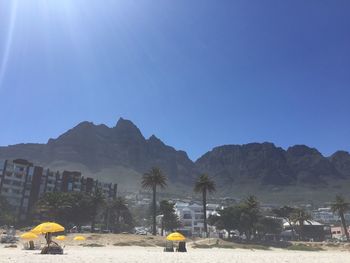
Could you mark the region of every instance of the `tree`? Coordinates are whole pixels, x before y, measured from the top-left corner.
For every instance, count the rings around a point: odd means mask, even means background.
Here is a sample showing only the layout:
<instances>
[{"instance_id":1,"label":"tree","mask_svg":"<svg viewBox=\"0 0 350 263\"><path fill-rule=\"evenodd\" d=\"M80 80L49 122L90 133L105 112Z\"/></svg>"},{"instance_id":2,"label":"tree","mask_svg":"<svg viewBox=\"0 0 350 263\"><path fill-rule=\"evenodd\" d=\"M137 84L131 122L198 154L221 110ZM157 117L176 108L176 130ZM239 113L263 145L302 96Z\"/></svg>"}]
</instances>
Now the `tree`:
<instances>
[{"instance_id":1,"label":"tree","mask_svg":"<svg viewBox=\"0 0 350 263\"><path fill-rule=\"evenodd\" d=\"M347 226L344 214L348 211L350 210L350 205L349 203L345 201L344 197L337 195L335 199L335 201L331 206L333 213L337 213L339 216L340 217L342 226L344 230L345 236L346 234L347 241L349 241L349 233L347 230Z\"/></svg>"},{"instance_id":2,"label":"tree","mask_svg":"<svg viewBox=\"0 0 350 263\"><path fill-rule=\"evenodd\" d=\"M242 202L239 206L241 210L240 223L240 231L245 233L247 239L250 240L252 233L255 237L256 233L256 225L259 220L261 216L260 210L259 203L256 197L252 195L251 195Z\"/></svg>"},{"instance_id":3,"label":"tree","mask_svg":"<svg viewBox=\"0 0 350 263\"><path fill-rule=\"evenodd\" d=\"M280 220L275 218L267 217L262 217L259 204L255 196L249 196L247 199L243 200L240 204L222 209L223 210L218 211L218 215L210 216L208 220L210 224L215 225L219 229L224 229L230 233L235 230L239 231L240 235L244 234L249 241L252 235L259 239L263 238L267 234L277 234L281 232L282 226Z\"/></svg>"},{"instance_id":4,"label":"tree","mask_svg":"<svg viewBox=\"0 0 350 263\"><path fill-rule=\"evenodd\" d=\"M5 225L9 225L14 223L15 219L15 217L12 212L13 211L11 206L10 205L4 197L0 196L0 226Z\"/></svg>"},{"instance_id":5,"label":"tree","mask_svg":"<svg viewBox=\"0 0 350 263\"><path fill-rule=\"evenodd\" d=\"M178 217L175 212L174 205L174 204L169 202L169 201L164 200L160 202L160 213L163 215L162 220L162 230L171 231L173 231L180 226L180 222Z\"/></svg>"},{"instance_id":6,"label":"tree","mask_svg":"<svg viewBox=\"0 0 350 263\"><path fill-rule=\"evenodd\" d=\"M37 209L36 209L39 214L41 218L50 221L55 221L65 225L68 224L68 216L70 213L72 207L71 202L69 198L69 194L61 192L50 192L52 193L47 193L41 197L36 205Z\"/></svg>"},{"instance_id":7,"label":"tree","mask_svg":"<svg viewBox=\"0 0 350 263\"><path fill-rule=\"evenodd\" d=\"M79 192L70 192L72 193L67 193L70 208L68 211L68 221L69 223L73 223L78 229L80 231L82 225L88 223L95 208L91 205L92 201L92 196L85 193Z\"/></svg>"},{"instance_id":8,"label":"tree","mask_svg":"<svg viewBox=\"0 0 350 263\"><path fill-rule=\"evenodd\" d=\"M280 221L278 219L270 217L261 217L258 221L256 225L256 229L258 233L259 239L262 239L266 234L270 234L277 235L281 233L282 229L282 225Z\"/></svg>"},{"instance_id":9,"label":"tree","mask_svg":"<svg viewBox=\"0 0 350 263\"><path fill-rule=\"evenodd\" d=\"M234 230L239 230L240 228L240 220L242 211L240 207L238 206L230 206L232 207L227 207L219 211L218 210L218 215L211 215L208 219L209 224L214 225L215 225L217 229L221 230L225 230L229 233Z\"/></svg>"},{"instance_id":10,"label":"tree","mask_svg":"<svg viewBox=\"0 0 350 263\"><path fill-rule=\"evenodd\" d=\"M97 216L100 210L105 204L105 197L102 191L99 187L96 187L96 188L92 195L91 194L90 203L90 210L89 208L91 215L90 213L91 219L91 232L94 232L96 216Z\"/></svg>"},{"instance_id":11,"label":"tree","mask_svg":"<svg viewBox=\"0 0 350 263\"><path fill-rule=\"evenodd\" d=\"M295 230L292 221L293 214L294 214L296 209L288 206L284 206L277 209L273 209L272 211L275 216L285 219L288 223L290 228L291 228L292 234L292 239L294 239L294 234Z\"/></svg>"},{"instance_id":12,"label":"tree","mask_svg":"<svg viewBox=\"0 0 350 263\"><path fill-rule=\"evenodd\" d=\"M167 186L166 182L167 178L166 177L159 168L155 167L152 167L150 171L144 174L142 180L142 187L145 189L151 189L153 193L152 205L153 213L152 220L153 218L152 234L156 236L156 217L157 213L156 198L157 187L164 188Z\"/></svg>"},{"instance_id":13,"label":"tree","mask_svg":"<svg viewBox=\"0 0 350 263\"><path fill-rule=\"evenodd\" d=\"M208 235L207 221L206 211L207 201L207 193L211 193L216 191L215 182L209 178L210 177L206 174L202 174L202 176L201 174L196 182L195 181L194 191L198 193L202 193L203 211L204 228L204 232Z\"/></svg>"},{"instance_id":14,"label":"tree","mask_svg":"<svg viewBox=\"0 0 350 263\"><path fill-rule=\"evenodd\" d=\"M73 192L69 193L61 192L54 192L50 193L46 193L43 197L41 197L37 204L37 211L41 218L50 221L55 221L67 226L70 224L74 224L79 229L82 224L88 222L90 218L91 212L91 196L80 192Z\"/></svg>"},{"instance_id":15,"label":"tree","mask_svg":"<svg viewBox=\"0 0 350 263\"><path fill-rule=\"evenodd\" d=\"M110 203L108 208L110 214L112 226L114 232L119 233L125 230L129 230L133 224L131 214L129 210L126 202L124 198L120 197L118 197Z\"/></svg>"},{"instance_id":16,"label":"tree","mask_svg":"<svg viewBox=\"0 0 350 263\"><path fill-rule=\"evenodd\" d=\"M304 240L304 223L306 222L310 222L311 218L312 219L310 214L308 214L305 210L300 208L296 208L291 216L292 221L294 224L298 223L298 227L299 237L300 240Z\"/></svg>"}]
</instances>

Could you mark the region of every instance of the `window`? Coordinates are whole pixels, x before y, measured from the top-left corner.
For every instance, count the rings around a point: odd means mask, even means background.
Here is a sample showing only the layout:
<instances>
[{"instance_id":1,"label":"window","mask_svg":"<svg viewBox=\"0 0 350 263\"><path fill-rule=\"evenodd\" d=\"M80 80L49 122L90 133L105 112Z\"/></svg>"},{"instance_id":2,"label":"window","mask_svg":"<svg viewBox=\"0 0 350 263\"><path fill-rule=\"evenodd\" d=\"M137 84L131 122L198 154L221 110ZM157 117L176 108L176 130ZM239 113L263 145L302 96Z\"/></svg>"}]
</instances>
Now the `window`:
<instances>
[{"instance_id":1,"label":"window","mask_svg":"<svg viewBox=\"0 0 350 263\"><path fill-rule=\"evenodd\" d=\"M12 189L12 193L19 194L17 195L21 194L21 191L16 189Z\"/></svg>"},{"instance_id":2,"label":"window","mask_svg":"<svg viewBox=\"0 0 350 263\"><path fill-rule=\"evenodd\" d=\"M12 184L12 185L17 186L22 186L22 182L17 181L13 181Z\"/></svg>"},{"instance_id":3,"label":"window","mask_svg":"<svg viewBox=\"0 0 350 263\"><path fill-rule=\"evenodd\" d=\"M4 179L3 182L3 184L10 184L11 182L12 181L8 179Z\"/></svg>"},{"instance_id":4,"label":"window","mask_svg":"<svg viewBox=\"0 0 350 263\"><path fill-rule=\"evenodd\" d=\"M192 219L192 218L191 214L184 214L183 217L185 219Z\"/></svg>"},{"instance_id":5,"label":"window","mask_svg":"<svg viewBox=\"0 0 350 263\"><path fill-rule=\"evenodd\" d=\"M185 222L184 225L186 227L191 227L192 225L192 223L190 222Z\"/></svg>"}]
</instances>

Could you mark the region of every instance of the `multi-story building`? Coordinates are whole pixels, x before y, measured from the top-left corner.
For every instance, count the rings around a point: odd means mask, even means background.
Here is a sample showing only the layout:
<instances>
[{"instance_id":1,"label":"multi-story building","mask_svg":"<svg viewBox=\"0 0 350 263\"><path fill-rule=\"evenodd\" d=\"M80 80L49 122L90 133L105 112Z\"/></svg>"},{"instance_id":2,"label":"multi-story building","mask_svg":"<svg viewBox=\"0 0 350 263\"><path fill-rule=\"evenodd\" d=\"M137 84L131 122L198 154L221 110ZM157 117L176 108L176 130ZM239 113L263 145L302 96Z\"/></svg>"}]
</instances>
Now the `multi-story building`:
<instances>
[{"instance_id":1,"label":"multi-story building","mask_svg":"<svg viewBox=\"0 0 350 263\"><path fill-rule=\"evenodd\" d=\"M13 208L18 217L19 220L24 220L26 216L29 211L33 206L37 200L39 196L40 188L40 181L42 172L42 168L37 166L33 166L33 164L25 160L21 159L10 161L2 161L2 173L0 174L1 178L0 189L0 194L6 198L6 199Z\"/></svg>"},{"instance_id":2,"label":"multi-story building","mask_svg":"<svg viewBox=\"0 0 350 263\"><path fill-rule=\"evenodd\" d=\"M50 171L39 166L35 166L26 160L20 159L9 161L11 160L0 161L0 195L4 196L9 203L13 208L19 221L25 220L37 201L43 194L51 192L82 192L91 193L97 188L101 189L107 199L112 199L116 196L117 188L117 184L105 183L100 182L91 178L83 178L80 172L76 172L64 171L63 173Z\"/></svg>"},{"instance_id":3,"label":"multi-story building","mask_svg":"<svg viewBox=\"0 0 350 263\"><path fill-rule=\"evenodd\" d=\"M175 212L179 218L180 222L181 222L182 226L180 230L186 235L191 236L204 236L204 224L203 205L192 202L191 203L183 202L176 202L174 206ZM207 219L211 215L216 213L216 210L220 207L215 204L207 204ZM209 229L209 232L213 232L215 229ZM210 226L207 227L210 228Z\"/></svg>"},{"instance_id":4,"label":"multi-story building","mask_svg":"<svg viewBox=\"0 0 350 263\"><path fill-rule=\"evenodd\" d=\"M333 213L330 207L325 207L327 208L319 208L316 210L312 211L312 215L313 219L327 224L332 224L336 223L340 221L339 215L337 213ZM350 213L346 213L344 214L346 221L350 221Z\"/></svg>"},{"instance_id":5,"label":"multi-story building","mask_svg":"<svg viewBox=\"0 0 350 263\"><path fill-rule=\"evenodd\" d=\"M62 180L61 191L64 192L80 192L81 190L81 182L82 176L80 172L74 171L64 171L62 175Z\"/></svg>"}]
</instances>

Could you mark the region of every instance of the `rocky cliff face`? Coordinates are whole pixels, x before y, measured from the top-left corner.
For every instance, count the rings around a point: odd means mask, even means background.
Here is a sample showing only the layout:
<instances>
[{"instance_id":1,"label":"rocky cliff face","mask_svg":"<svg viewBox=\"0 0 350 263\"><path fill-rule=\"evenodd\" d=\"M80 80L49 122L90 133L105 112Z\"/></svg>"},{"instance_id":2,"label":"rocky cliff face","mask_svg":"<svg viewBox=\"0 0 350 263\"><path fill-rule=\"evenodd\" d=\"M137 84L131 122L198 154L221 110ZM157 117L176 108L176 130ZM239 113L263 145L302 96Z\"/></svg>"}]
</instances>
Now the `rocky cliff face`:
<instances>
[{"instance_id":1,"label":"rocky cliff face","mask_svg":"<svg viewBox=\"0 0 350 263\"><path fill-rule=\"evenodd\" d=\"M349 171L350 165L350 159L350 155L334 156L330 159L323 156L315 149L302 145L298 145L291 147L286 151L278 147L271 143L253 143L244 145L230 145L218 147L207 153L196 161L196 165L200 171L206 171L214 176L225 178L226 181L238 181L248 179L254 180L262 184L282 185L299 184L324 184L330 179L339 179Z\"/></svg>"},{"instance_id":2,"label":"rocky cliff face","mask_svg":"<svg viewBox=\"0 0 350 263\"><path fill-rule=\"evenodd\" d=\"M338 151L332 155L329 159L330 161L334 166L340 174L342 176L345 178L350 178L350 155L348 152L344 151Z\"/></svg>"},{"instance_id":3,"label":"rocky cliff face","mask_svg":"<svg viewBox=\"0 0 350 263\"><path fill-rule=\"evenodd\" d=\"M121 118L115 127L111 128L104 125L94 125L93 123L83 122L60 136L56 139L50 139L47 144L23 144L0 148L0 158L23 158L28 159L46 166L50 166L54 162L65 162L81 164L87 167L92 173L108 167L119 166L129 168L142 174L148 170L153 166L157 166L164 170L171 181L187 182L193 180L194 163L188 157L186 153L182 151L178 151L171 147L166 145L160 140L153 135L149 139L145 139L139 129L130 121Z\"/></svg>"},{"instance_id":4,"label":"rocky cliff face","mask_svg":"<svg viewBox=\"0 0 350 263\"><path fill-rule=\"evenodd\" d=\"M101 177L115 178L119 181L133 175L131 183L139 180L141 175L153 166L158 166L166 173L171 181L191 185L197 175L202 172L214 177L219 186L239 185L252 183L262 185L313 185L326 184L330 180L346 179L350 177L350 154L343 151L337 152L327 159L315 149L302 145L296 145L285 150L270 143L252 143L244 145L228 145L217 147L203 155L196 162L192 162L184 151L179 151L165 144L154 135L146 140L138 128L130 121L121 118L114 127L110 128L104 125L95 125L89 122L83 122L55 139L50 139L47 144L21 144L5 147L0 147L0 159L7 159L24 158L47 167L78 169L82 169L90 175L96 174Z\"/></svg>"}]
</instances>

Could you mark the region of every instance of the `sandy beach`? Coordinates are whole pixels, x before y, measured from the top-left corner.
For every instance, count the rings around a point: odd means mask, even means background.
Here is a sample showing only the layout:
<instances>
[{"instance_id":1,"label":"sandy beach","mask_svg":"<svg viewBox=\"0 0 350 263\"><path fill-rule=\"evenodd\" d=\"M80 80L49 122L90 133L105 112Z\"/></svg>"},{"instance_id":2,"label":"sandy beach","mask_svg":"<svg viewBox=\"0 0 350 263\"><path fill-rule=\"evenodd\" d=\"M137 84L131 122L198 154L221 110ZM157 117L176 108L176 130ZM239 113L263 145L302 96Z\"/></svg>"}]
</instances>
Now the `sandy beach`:
<instances>
[{"instance_id":1,"label":"sandy beach","mask_svg":"<svg viewBox=\"0 0 350 263\"><path fill-rule=\"evenodd\" d=\"M326 251L316 252L288 251L276 249L266 251L260 250L234 249L220 249L216 248L208 249L199 249L189 248L188 253L167 253L163 252L161 247L141 247L137 246L123 247L110 246L93 248L89 247L69 246L65 247L64 255L40 255L38 251L26 251L19 248L5 248L1 245L0 250L0 263L39 263L43 262L58 263L83 263L104 263L117 262L122 263L131 262L136 263L140 262L155 263L191 263L195 262L206 263L225 263L229 262L236 263L323 263L342 263L350 262L350 256L349 252L341 251Z\"/></svg>"}]
</instances>

